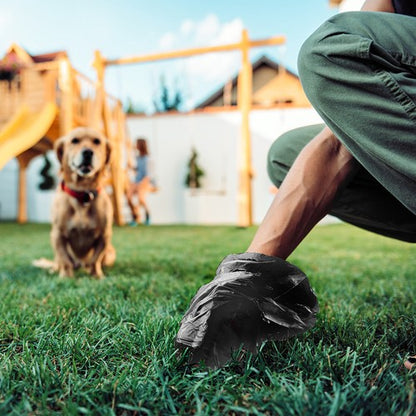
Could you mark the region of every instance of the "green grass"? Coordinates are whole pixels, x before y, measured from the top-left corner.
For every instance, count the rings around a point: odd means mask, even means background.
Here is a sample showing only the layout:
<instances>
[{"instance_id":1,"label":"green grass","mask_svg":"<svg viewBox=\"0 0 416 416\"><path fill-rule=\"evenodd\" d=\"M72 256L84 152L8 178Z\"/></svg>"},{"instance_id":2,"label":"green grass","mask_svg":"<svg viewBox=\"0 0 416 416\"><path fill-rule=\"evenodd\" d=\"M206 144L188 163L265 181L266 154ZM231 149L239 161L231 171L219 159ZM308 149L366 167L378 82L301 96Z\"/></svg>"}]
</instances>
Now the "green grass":
<instances>
[{"instance_id":1,"label":"green grass","mask_svg":"<svg viewBox=\"0 0 416 416\"><path fill-rule=\"evenodd\" d=\"M255 230L224 227L159 226L115 229L114 240L118 255L116 266L106 271L107 279L99 282L80 273L73 279L62 279L30 266L33 259L52 256L49 240L49 226L0 223L0 415L77 414L99 415L186 414L352 415L416 414L414 375L403 370L402 362L407 352L415 350L416 322L415 308L416 284L416 246L380 237L343 224L321 227L313 231L289 260L301 268L309 277L319 299L321 309L316 326L306 334L286 342L265 344L258 355L215 371L187 367L184 357L176 358L174 340L180 320L196 290L213 278L216 267L227 253L244 251Z\"/></svg>"}]
</instances>

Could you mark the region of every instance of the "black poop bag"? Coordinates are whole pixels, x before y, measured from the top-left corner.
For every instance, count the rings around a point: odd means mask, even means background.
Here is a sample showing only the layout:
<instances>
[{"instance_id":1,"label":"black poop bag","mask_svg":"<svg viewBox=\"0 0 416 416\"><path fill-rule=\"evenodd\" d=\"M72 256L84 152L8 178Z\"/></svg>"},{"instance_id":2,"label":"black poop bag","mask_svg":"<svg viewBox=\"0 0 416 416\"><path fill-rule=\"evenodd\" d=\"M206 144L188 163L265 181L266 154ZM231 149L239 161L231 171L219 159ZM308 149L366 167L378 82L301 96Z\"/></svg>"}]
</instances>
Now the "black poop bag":
<instances>
[{"instance_id":1,"label":"black poop bag","mask_svg":"<svg viewBox=\"0 0 416 416\"><path fill-rule=\"evenodd\" d=\"M192 300L188 310L182 319L176 339L177 347L190 349L189 363L194 364L203 361L209 368L217 368L222 366L230 359L232 351L241 347L254 353L264 340L283 340L301 333L314 326L319 308L317 300L305 274L295 266L279 258L256 253L229 254L219 265L214 280L200 288Z\"/></svg>"}]
</instances>

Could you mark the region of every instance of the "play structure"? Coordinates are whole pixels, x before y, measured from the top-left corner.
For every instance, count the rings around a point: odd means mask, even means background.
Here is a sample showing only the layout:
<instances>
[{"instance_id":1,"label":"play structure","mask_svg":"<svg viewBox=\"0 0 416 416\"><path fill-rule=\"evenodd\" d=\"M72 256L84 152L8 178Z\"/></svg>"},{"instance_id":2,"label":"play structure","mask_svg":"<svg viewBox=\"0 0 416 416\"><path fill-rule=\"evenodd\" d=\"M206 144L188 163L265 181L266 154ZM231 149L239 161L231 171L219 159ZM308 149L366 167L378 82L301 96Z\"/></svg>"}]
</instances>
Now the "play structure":
<instances>
[{"instance_id":1,"label":"play structure","mask_svg":"<svg viewBox=\"0 0 416 416\"><path fill-rule=\"evenodd\" d=\"M11 159L16 158L19 166L19 182L17 222L22 223L27 222L27 205L26 172L28 165L33 159L53 148L53 142L77 126L90 126L102 131L109 139L112 145L113 153L109 183L112 190L116 224L122 224L123 220L121 207L125 183L125 173L122 162L129 142L126 135L125 116L120 101L106 93L101 82L94 82L73 68L65 52L31 56L20 45L13 44L0 62L0 95L2 99L0 105L0 170Z\"/></svg>"},{"instance_id":2,"label":"play structure","mask_svg":"<svg viewBox=\"0 0 416 416\"><path fill-rule=\"evenodd\" d=\"M93 65L97 74L96 82L92 81L73 68L65 52L33 56L17 45L12 45L0 63L0 92L2 99L0 106L0 170L11 158L16 158L19 166L18 222L22 223L27 221L26 170L32 159L52 149L54 141L77 126L89 126L101 130L111 141L113 149L110 182L114 206L116 224L123 224L122 206L127 177L125 166L131 144L126 132L126 118L120 101L105 92L105 69L110 66L133 64L182 58L217 52L241 51L242 62L237 83L237 103L241 116L238 173L238 226L246 227L253 224L252 203L252 183L253 171L251 159L251 141L249 119L252 106L252 67L249 58L249 50L255 47L281 45L285 42L283 35L261 40L250 40L247 31L243 30L240 42L229 44L173 51L155 54L116 59L105 59L100 52L96 51Z\"/></svg>"}]
</instances>

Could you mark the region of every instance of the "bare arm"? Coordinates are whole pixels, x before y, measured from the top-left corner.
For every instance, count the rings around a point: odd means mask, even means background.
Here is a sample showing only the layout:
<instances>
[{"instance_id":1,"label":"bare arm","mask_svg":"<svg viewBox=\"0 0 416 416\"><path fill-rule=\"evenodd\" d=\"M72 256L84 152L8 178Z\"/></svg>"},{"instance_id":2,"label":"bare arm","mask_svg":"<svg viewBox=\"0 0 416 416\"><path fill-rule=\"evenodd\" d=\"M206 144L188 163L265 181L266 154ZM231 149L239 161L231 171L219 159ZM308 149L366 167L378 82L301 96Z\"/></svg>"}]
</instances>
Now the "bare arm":
<instances>
[{"instance_id":1,"label":"bare arm","mask_svg":"<svg viewBox=\"0 0 416 416\"><path fill-rule=\"evenodd\" d=\"M372 11L389 12L394 13L395 11L393 7L392 0L366 0L361 9L363 11Z\"/></svg>"},{"instance_id":2,"label":"bare arm","mask_svg":"<svg viewBox=\"0 0 416 416\"><path fill-rule=\"evenodd\" d=\"M322 132L315 137L301 152L288 173L271 206L247 251L252 252L257 252L286 259L320 219L328 213L338 191L347 183L357 164L351 155L329 129L325 128Z\"/></svg>"},{"instance_id":3,"label":"bare arm","mask_svg":"<svg viewBox=\"0 0 416 416\"><path fill-rule=\"evenodd\" d=\"M281 187L247 251L252 252L257 252L286 259L315 225L322 218L328 213L337 194L348 182L358 165L352 156L327 126L301 152L288 173ZM366 0L362 8L363 11L372 11L395 12L391 0Z\"/></svg>"}]
</instances>

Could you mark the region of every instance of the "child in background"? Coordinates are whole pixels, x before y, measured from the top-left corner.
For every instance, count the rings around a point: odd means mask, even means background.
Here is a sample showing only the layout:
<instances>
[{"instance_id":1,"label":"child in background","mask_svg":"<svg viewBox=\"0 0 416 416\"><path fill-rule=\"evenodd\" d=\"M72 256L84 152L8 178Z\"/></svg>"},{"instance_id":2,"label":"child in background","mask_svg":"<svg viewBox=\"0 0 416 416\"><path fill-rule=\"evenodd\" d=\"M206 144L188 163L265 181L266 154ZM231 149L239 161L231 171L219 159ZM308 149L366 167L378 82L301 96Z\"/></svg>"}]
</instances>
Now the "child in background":
<instances>
[{"instance_id":1,"label":"child in background","mask_svg":"<svg viewBox=\"0 0 416 416\"><path fill-rule=\"evenodd\" d=\"M150 225L150 214L146 199L147 194L152 191L153 186L150 179L149 172L149 155L146 138L138 138L136 141L136 148L138 152L136 159L135 178L129 189L128 198L130 201L136 195L138 199L138 205L131 205L133 220L130 225L134 226L140 223L140 207L144 209L145 216L144 225Z\"/></svg>"}]
</instances>

